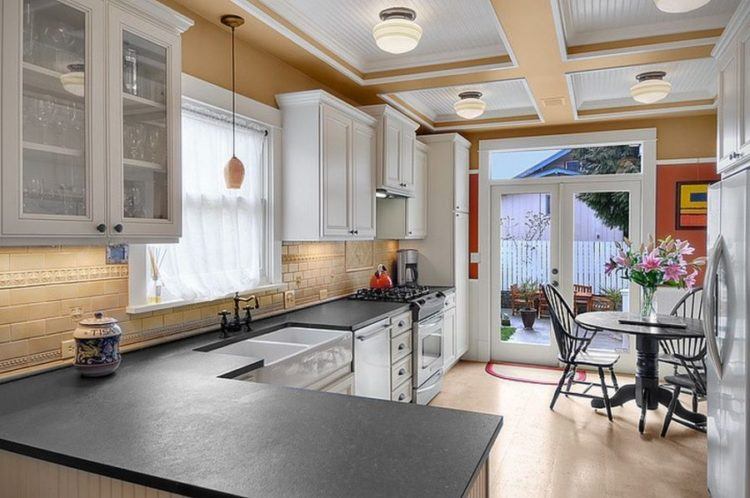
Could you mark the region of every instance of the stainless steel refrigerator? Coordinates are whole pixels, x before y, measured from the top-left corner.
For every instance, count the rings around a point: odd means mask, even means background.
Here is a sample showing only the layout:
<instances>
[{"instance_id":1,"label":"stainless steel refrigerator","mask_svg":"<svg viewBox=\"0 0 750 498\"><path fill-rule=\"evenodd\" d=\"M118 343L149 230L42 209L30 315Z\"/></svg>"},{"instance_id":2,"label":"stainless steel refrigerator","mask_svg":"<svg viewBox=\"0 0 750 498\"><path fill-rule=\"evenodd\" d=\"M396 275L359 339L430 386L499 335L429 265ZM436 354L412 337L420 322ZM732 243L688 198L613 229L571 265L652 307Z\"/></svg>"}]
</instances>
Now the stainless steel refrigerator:
<instances>
[{"instance_id":1,"label":"stainless steel refrigerator","mask_svg":"<svg viewBox=\"0 0 750 498\"><path fill-rule=\"evenodd\" d=\"M749 498L748 469L748 398L748 332L749 286L750 242L748 234L750 230L750 168L724 177L710 188L708 198L708 235L709 259L704 287L704 327L707 341L708 359L707 371L708 391L708 487L713 498Z\"/></svg>"}]
</instances>

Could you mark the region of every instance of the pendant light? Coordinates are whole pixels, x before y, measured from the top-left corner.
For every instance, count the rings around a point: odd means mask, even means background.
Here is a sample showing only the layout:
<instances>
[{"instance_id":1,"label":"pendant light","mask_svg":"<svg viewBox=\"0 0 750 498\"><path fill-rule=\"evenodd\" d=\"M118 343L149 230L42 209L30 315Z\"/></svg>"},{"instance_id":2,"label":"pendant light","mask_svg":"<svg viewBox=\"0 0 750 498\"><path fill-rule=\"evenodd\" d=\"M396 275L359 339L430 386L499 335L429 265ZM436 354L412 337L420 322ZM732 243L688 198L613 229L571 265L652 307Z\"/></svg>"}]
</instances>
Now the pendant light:
<instances>
[{"instance_id":1,"label":"pendant light","mask_svg":"<svg viewBox=\"0 0 750 498\"><path fill-rule=\"evenodd\" d=\"M393 54L399 54L411 51L418 45L422 34L422 28L415 22L416 16L416 12L411 9L403 7L395 7L381 11L379 15L381 22L375 25L373 29L373 36L377 45L380 49Z\"/></svg>"},{"instance_id":2,"label":"pendant light","mask_svg":"<svg viewBox=\"0 0 750 498\"><path fill-rule=\"evenodd\" d=\"M457 115L465 119L473 119L481 116L484 112L487 104L481 100L482 93L477 91L466 91L459 93L459 100L454 103L454 109Z\"/></svg>"},{"instance_id":3,"label":"pendant light","mask_svg":"<svg viewBox=\"0 0 750 498\"><path fill-rule=\"evenodd\" d=\"M651 104L661 100L668 96L672 87L671 83L663 79L667 73L663 71L651 71L638 74L636 78L638 82L630 88L630 92L633 99L644 104Z\"/></svg>"},{"instance_id":4,"label":"pendant light","mask_svg":"<svg viewBox=\"0 0 750 498\"><path fill-rule=\"evenodd\" d=\"M245 23L244 19L236 15L225 15L221 17L221 23L231 28L232 46L231 50L232 94L232 156L226 164L224 168L224 178L227 189L237 189L241 188L245 174L245 168L242 162L235 156L235 129L236 123L235 104L236 98L235 79L235 29Z\"/></svg>"},{"instance_id":5,"label":"pendant light","mask_svg":"<svg viewBox=\"0 0 750 498\"><path fill-rule=\"evenodd\" d=\"M711 0L654 0L656 7L660 10L669 13L683 13L695 10L709 3Z\"/></svg>"}]
</instances>

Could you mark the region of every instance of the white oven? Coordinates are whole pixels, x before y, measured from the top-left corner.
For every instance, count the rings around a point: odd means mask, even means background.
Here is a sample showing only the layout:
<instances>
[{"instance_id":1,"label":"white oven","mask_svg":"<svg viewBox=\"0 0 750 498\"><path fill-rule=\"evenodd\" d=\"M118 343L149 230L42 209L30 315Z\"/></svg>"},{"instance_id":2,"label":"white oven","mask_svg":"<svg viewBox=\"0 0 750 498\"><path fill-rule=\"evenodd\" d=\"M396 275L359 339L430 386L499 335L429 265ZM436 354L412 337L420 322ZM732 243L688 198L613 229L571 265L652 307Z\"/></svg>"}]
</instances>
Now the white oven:
<instances>
[{"instance_id":1,"label":"white oven","mask_svg":"<svg viewBox=\"0 0 750 498\"><path fill-rule=\"evenodd\" d=\"M413 332L414 340L414 400L419 404L427 404L439 392L442 385L442 373L443 361L442 340L444 323L442 310L415 323Z\"/></svg>"}]
</instances>

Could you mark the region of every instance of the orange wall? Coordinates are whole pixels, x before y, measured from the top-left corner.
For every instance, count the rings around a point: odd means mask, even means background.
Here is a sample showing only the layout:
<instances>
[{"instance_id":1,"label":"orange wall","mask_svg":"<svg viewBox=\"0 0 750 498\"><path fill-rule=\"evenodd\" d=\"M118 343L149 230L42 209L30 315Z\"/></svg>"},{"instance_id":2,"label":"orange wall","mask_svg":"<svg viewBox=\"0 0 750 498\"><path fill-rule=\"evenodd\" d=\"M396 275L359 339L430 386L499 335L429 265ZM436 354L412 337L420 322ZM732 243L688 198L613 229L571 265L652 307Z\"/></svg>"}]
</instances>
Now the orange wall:
<instances>
[{"instance_id":1,"label":"orange wall","mask_svg":"<svg viewBox=\"0 0 750 498\"><path fill-rule=\"evenodd\" d=\"M676 230L676 181L682 181L701 180L718 181L720 176L715 173L715 163L697 164L659 165L657 169L657 191L656 238L662 238L668 235L688 241L696 248L694 257L706 256L706 230Z\"/></svg>"},{"instance_id":2,"label":"orange wall","mask_svg":"<svg viewBox=\"0 0 750 498\"><path fill-rule=\"evenodd\" d=\"M470 169L479 169L478 145L481 140L603 131L648 128L655 128L657 133L657 160L678 159L704 157L716 157L716 114L689 116L587 123L559 126L549 126L492 130L472 133L467 132L461 133L471 142ZM478 175L472 175L470 185L470 217L469 248L470 252L479 252L478 213ZM666 191L673 187L660 187L657 179L657 206L670 204L672 211L672 220L674 217L674 191ZM685 180L696 179L695 175L702 173L707 165L703 165L698 169L691 169L678 168L673 174L679 177L685 175ZM705 246L705 232L692 230L679 232L691 232L689 240L695 245ZM477 279L479 270L478 264L471 263L469 270L470 278ZM664 232L660 232L657 224L657 234L674 233L674 219L671 228L667 225L662 226Z\"/></svg>"}]
</instances>

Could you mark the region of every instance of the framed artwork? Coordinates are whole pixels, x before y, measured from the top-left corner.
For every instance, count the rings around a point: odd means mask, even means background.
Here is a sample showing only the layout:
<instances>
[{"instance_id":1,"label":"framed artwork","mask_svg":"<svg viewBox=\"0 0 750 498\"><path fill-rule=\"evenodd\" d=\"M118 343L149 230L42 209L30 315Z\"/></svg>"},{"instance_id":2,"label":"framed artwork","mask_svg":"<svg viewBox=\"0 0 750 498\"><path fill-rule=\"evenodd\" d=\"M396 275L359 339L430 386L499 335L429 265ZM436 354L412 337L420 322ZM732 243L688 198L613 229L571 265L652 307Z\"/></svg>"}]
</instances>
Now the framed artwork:
<instances>
[{"instance_id":1,"label":"framed artwork","mask_svg":"<svg viewBox=\"0 0 750 498\"><path fill-rule=\"evenodd\" d=\"M676 217L675 228L679 230L704 229L707 227L707 198L708 188L712 181L704 180L697 181L676 182Z\"/></svg>"}]
</instances>

